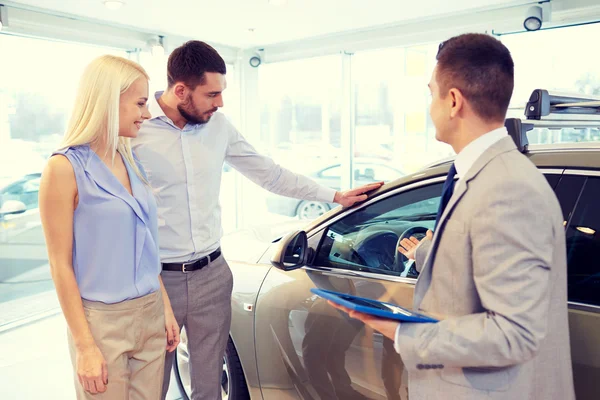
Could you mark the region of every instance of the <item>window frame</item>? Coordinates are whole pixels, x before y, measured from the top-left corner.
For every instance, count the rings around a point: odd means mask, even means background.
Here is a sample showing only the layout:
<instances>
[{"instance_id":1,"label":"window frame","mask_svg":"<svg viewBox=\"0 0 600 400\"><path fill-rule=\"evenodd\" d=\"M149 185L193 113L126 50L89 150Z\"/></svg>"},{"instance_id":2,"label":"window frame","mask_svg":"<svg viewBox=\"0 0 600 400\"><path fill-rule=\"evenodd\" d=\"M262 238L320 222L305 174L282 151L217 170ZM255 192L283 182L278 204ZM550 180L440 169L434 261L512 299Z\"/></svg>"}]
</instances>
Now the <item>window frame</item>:
<instances>
[{"instance_id":1,"label":"window frame","mask_svg":"<svg viewBox=\"0 0 600 400\"><path fill-rule=\"evenodd\" d=\"M584 311L591 312L595 314L600 314L600 305L597 305L572 301L568 300L567 302L569 309L572 309ZM565 169L563 176L573 176L596 177L600 178L600 171L596 170L569 169ZM565 232L569 227L571 223L572 218L576 211L579 206L579 199L578 200L572 209L569 215L569 220L565 227ZM585 189L585 183L580 189L579 193L579 198ZM568 279L568 270L567 272L567 281ZM570 249L566 248L567 252Z\"/></svg>"},{"instance_id":2,"label":"window frame","mask_svg":"<svg viewBox=\"0 0 600 400\"><path fill-rule=\"evenodd\" d=\"M439 199L442 191L442 182L428 182L414 188L387 197L364 207L382 206L387 200L393 200L393 203L386 205L384 214L376 213L361 222L367 222L387 214L392 214L401 209L408 208L408 213L398 217L399 220L414 214L414 211L410 207L434 199ZM388 276L408 277L406 276L397 275L390 271L388 273L378 272L376 268L356 262L348 260L340 259L338 263L330 260L331 264L327 263L316 265L319 269L325 264L333 270L347 270L353 273L359 273L366 272ZM350 236L356 235L357 237L349 242L349 248L355 248L360 242L355 240L362 235L358 232L365 231L369 231L370 227L357 227L351 223L356 221L352 221L348 226L352 231L346 234ZM323 234L315 251L315 255L312 264L320 254L325 242L326 235ZM322 231L330 232L330 228L343 220L343 218L334 223L330 224ZM403 271L408 271L413 264L408 260ZM439 202L431 214L435 215L439 206ZM431 229L426 227L429 223L424 222L421 226L427 229ZM352 213L348 213L344 218L351 218ZM401 205L393 204L398 202L407 204ZM415 194L418 200L414 201ZM399 237L401 233L395 232ZM433 193L433 197L422 197L425 196L431 196ZM358 268L353 270L352 266ZM354 209L354 214L358 211ZM406 225L410 225L409 220Z\"/></svg>"},{"instance_id":3,"label":"window frame","mask_svg":"<svg viewBox=\"0 0 600 400\"><path fill-rule=\"evenodd\" d=\"M395 195L445 181L446 176L437 176L419 181L391 190L365 202L356 208L349 209L324 222L307 233L309 247L313 249L316 256L324 238L324 233L328 227L352 213ZM402 277L371 272L348 270L337 268L325 267L310 265L301 268L308 271L315 271L335 276L352 277L362 277L385 281L403 283L416 284L417 278ZM568 170L564 168L547 168L543 167L537 169L546 176L548 174L559 175L563 176L568 171L574 174L572 169ZM597 171L599 177L600 171ZM600 312L599 306L597 312Z\"/></svg>"}]
</instances>

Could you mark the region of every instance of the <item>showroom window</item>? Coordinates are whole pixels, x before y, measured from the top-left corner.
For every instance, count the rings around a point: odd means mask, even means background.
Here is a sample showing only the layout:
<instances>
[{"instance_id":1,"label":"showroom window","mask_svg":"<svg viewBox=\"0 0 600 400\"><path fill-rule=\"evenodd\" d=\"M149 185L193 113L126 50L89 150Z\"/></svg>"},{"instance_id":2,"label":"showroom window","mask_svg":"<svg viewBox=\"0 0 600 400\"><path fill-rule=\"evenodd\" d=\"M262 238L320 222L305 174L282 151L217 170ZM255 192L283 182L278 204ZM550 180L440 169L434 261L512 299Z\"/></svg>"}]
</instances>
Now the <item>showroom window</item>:
<instances>
[{"instance_id":1,"label":"showroom window","mask_svg":"<svg viewBox=\"0 0 600 400\"><path fill-rule=\"evenodd\" d=\"M106 54L128 57L128 53L116 49L6 35L0 35L0 47L3 53L19 56L3 58L0 64L0 126L0 328L8 326L14 321L58 307L58 303L51 278L46 249L38 211L38 192L41 173L48 157L59 145L69 119L80 77L84 69L94 58Z\"/></svg>"},{"instance_id":2,"label":"showroom window","mask_svg":"<svg viewBox=\"0 0 600 400\"><path fill-rule=\"evenodd\" d=\"M354 162L373 165L384 164L396 172L394 179L415 171L427 164L453 154L451 147L435 140L435 129L429 117L430 93L427 87L435 64L438 47L436 43L424 45L360 52L353 55L353 93L356 105L355 122ZM388 180L394 175L386 174L381 176L374 176L375 180Z\"/></svg>"},{"instance_id":3,"label":"showroom window","mask_svg":"<svg viewBox=\"0 0 600 400\"><path fill-rule=\"evenodd\" d=\"M600 23L591 24L501 36L500 39L510 51L515 64L515 86L509 116L522 117L525 104L534 88L563 93L576 93L595 96L600 96L600 72L597 67L600 63L600 52L591 50L589 39L600 36ZM543 129L537 128L528 134L529 144L550 144L555 143L600 141L600 130L595 128Z\"/></svg>"},{"instance_id":4,"label":"showroom window","mask_svg":"<svg viewBox=\"0 0 600 400\"><path fill-rule=\"evenodd\" d=\"M273 158L278 163L294 172L303 174L323 185L340 189L341 176L332 171L332 176L320 177L320 172L340 165L340 146L341 130L341 63L339 55L317 58L261 65L258 72L260 99L260 136L248 140L258 151ZM304 201L275 195L244 179L243 184L243 202L240 208L243 213L244 226L275 224L297 218L313 219L329 210L333 205L328 203L313 201ZM249 133L242 132L247 138Z\"/></svg>"}]
</instances>

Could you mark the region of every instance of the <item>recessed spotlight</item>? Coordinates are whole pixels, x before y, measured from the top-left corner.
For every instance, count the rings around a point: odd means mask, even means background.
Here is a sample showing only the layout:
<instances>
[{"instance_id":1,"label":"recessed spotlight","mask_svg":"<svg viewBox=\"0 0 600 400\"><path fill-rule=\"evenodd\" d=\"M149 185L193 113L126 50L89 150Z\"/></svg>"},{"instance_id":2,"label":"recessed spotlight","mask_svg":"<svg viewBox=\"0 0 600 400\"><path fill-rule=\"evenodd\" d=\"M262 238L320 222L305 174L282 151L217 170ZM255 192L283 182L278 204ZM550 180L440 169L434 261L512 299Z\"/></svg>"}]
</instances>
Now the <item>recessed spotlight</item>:
<instances>
[{"instance_id":1,"label":"recessed spotlight","mask_svg":"<svg viewBox=\"0 0 600 400\"><path fill-rule=\"evenodd\" d=\"M103 0L104 5L109 9L112 10L116 10L120 8L124 5L125 2L122 0Z\"/></svg>"}]
</instances>

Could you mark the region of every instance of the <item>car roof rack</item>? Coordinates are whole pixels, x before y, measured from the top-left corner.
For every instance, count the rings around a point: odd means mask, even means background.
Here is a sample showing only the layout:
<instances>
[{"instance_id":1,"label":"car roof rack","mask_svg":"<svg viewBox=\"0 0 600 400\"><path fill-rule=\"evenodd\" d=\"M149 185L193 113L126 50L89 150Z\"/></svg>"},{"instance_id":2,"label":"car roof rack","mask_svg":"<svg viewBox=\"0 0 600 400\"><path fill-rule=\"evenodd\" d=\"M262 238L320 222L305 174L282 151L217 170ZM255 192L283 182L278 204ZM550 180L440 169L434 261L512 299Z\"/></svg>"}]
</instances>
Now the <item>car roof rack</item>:
<instances>
[{"instance_id":1,"label":"car roof rack","mask_svg":"<svg viewBox=\"0 0 600 400\"><path fill-rule=\"evenodd\" d=\"M505 126L520 152L527 153L529 144L526 133L534 128L560 129L565 128L600 128L600 97L575 93L565 93L551 92L541 89L535 89L530 96L524 111L525 118L506 118Z\"/></svg>"},{"instance_id":2,"label":"car roof rack","mask_svg":"<svg viewBox=\"0 0 600 400\"><path fill-rule=\"evenodd\" d=\"M567 93L551 92L541 89L535 89L531 94L525 109L525 115L527 119L540 120L572 120L564 115L574 114L578 115L577 119L581 119L581 116L588 115L593 118L596 117L600 120L600 97L575 93Z\"/></svg>"}]
</instances>

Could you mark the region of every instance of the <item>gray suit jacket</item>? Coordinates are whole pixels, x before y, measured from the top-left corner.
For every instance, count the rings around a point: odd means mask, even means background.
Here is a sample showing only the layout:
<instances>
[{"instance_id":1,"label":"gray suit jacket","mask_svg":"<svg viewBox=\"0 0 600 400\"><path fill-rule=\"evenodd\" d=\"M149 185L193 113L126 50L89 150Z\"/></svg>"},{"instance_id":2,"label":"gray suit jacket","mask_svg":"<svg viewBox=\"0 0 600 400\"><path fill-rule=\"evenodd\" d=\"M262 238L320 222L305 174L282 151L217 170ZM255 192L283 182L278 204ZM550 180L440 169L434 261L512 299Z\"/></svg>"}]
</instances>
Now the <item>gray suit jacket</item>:
<instances>
[{"instance_id":1,"label":"gray suit jacket","mask_svg":"<svg viewBox=\"0 0 600 400\"><path fill-rule=\"evenodd\" d=\"M496 143L481 156L458 184L440 220L432 241L423 242L417 250L416 257L421 272L415 288L414 309L445 315L445 319L435 324L402 323L398 331L396 346L409 373L409 391L411 400L432 399L513 399L574 400L567 309L566 254L562 213L555 195L544 177L530 161L517 150L511 138L507 137Z\"/></svg>"}]
</instances>

